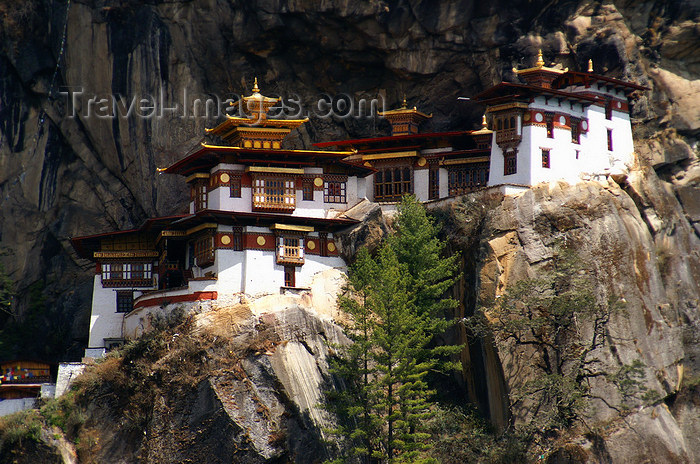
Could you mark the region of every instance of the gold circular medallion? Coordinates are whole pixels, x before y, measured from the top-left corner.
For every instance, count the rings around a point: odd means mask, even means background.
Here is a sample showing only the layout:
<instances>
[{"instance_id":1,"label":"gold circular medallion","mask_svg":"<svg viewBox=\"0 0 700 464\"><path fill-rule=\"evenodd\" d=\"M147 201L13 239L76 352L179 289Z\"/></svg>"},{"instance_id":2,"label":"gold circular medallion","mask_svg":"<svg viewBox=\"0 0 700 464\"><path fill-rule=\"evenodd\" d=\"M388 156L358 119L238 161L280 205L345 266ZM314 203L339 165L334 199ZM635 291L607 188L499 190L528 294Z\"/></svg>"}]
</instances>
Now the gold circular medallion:
<instances>
[{"instance_id":1,"label":"gold circular medallion","mask_svg":"<svg viewBox=\"0 0 700 464\"><path fill-rule=\"evenodd\" d=\"M266 243L266 239L265 237L260 235L260 236L257 237L257 244L260 246L264 246Z\"/></svg>"},{"instance_id":2,"label":"gold circular medallion","mask_svg":"<svg viewBox=\"0 0 700 464\"><path fill-rule=\"evenodd\" d=\"M220 176L220 180L222 183L226 183L229 182L230 178L230 176L226 173L222 173Z\"/></svg>"},{"instance_id":3,"label":"gold circular medallion","mask_svg":"<svg viewBox=\"0 0 700 464\"><path fill-rule=\"evenodd\" d=\"M227 245L231 243L231 239L229 235L223 235L221 238L221 242L223 245Z\"/></svg>"},{"instance_id":4,"label":"gold circular medallion","mask_svg":"<svg viewBox=\"0 0 700 464\"><path fill-rule=\"evenodd\" d=\"M329 242L327 246L327 247L330 252L334 252L336 250L336 246L331 242Z\"/></svg>"},{"instance_id":5,"label":"gold circular medallion","mask_svg":"<svg viewBox=\"0 0 700 464\"><path fill-rule=\"evenodd\" d=\"M315 242L311 240L309 240L306 245L309 250L314 250L316 247Z\"/></svg>"},{"instance_id":6,"label":"gold circular medallion","mask_svg":"<svg viewBox=\"0 0 700 464\"><path fill-rule=\"evenodd\" d=\"M420 157L417 162L418 166L420 166L421 167L426 165L427 161L424 157Z\"/></svg>"},{"instance_id":7,"label":"gold circular medallion","mask_svg":"<svg viewBox=\"0 0 700 464\"><path fill-rule=\"evenodd\" d=\"M530 121L530 117L531 118L529 113L525 113L527 114L524 114L523 119L525 121Z\"/></svg>"},{"instance_id":8,"label":"gold circular medallion","mask_svg":"<svg viewBox=\"0 0 700 464\"><path fill-rule=\"evenodd\" d=\"M317 187L322 187L324 182L322 178L318 177L317 176L314 180L314 185Z\"/></svg>"}]
</instances>

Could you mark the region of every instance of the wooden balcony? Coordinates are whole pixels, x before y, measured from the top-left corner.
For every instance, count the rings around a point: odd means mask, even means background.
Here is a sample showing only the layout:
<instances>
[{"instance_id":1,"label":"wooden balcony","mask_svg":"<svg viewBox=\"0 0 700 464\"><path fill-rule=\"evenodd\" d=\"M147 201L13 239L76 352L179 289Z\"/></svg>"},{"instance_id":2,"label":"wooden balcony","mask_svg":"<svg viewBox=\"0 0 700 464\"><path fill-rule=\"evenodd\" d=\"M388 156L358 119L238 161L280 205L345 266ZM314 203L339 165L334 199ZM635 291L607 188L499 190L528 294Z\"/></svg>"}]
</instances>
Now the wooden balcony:
<instances>
[{"instance_id":1,"label":"wooden balcony","mask_svg":"<svg viewBox=\"0 0 700 464\"><path fill-rule=\"evenodd\" d=\"M282 264L300 265L304 263L304 254L303 247L300 242L300 239L296 238L283 238L283 244L278 248L277 263Z\"/></svg>"},{"instance_id":2,"label":"wooden balcony","mask_svg":"<svg viewBox=\"0 0 700 464\"><path fill-rule=\"evenodd\" d=\"M509 143L507 144L518 143L521 141L521 135L518 134L516 128L509 129L503 129L496 131L496 142L498 145Z\"/></svg>"}]
</instances>

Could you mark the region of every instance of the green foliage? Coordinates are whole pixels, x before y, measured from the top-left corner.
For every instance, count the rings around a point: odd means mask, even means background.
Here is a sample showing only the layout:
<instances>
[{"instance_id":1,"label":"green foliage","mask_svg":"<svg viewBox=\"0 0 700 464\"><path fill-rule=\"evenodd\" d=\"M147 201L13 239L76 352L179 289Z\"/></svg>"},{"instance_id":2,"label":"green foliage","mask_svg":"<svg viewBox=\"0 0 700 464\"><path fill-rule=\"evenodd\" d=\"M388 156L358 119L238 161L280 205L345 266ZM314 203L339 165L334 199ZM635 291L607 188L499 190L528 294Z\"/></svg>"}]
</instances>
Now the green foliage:
<instances>
[{"instance_id":1,"label":"green foliage","mask_svg":"<svg viewBox=\"0 0 700 464\"><path fill-rule=\"evenodd\" d=\"M596 351L606 345L609 338L607 327L611 315L623 309L616 300L600 301L595 297L592 277L572 250L559 248L549 266L539 277L523 280L511 286L489 306L480 308L469 322L473 331L483 336L492 335L500 346L508 346L515 352L528 353L531 357L531 368L525 381L513 383L510 393L511 406L529 409L531 420L522 430L529 434L546 436L571 426L583 418L592 398L589 381L596 377L610 377L625 398L638 393L644 366L638 361L628 366L623 366L615 376L607 376ZM596 398L608 404L606 398Z\"/></svg>"},{"instance_id":2,"label":"green foliage","mask_svg":"<svg viewBox=\"0 0 700 464\"><path fill-rule=\"evenodd\" d=\"M525 444L518 436L508 433L497 435L493 433L489 426L472 411L465 411L455 407L445 408L437 407L434 416L427 422L427 429L433 439L434 445L430 453L432 457L443 463L459 463L500 464L526 462L526 449Z\"/></svg>"},{"instance_id":3,"label":"green foliage","mask_svg":"<svg viewBox=\"0 0 700 464\"><path fill-rule=\"evenodd\" d=\"M616 373L607 376L609 381L615 384L622 397L622 406L625 410L631 407L630 401L642 394L642 399L646 402L651 402L655 401L655 391L648 391L647 387L642 383L645 377L645 365L640 359L636 359L631 363L622 365Z\"/></svg>"},{"instance_id":4,"label":"green foliage","mask_svg":"<svg viewBox=\"0 0 700 464\"><path fill-rule=\"evenodd\" d=\"M429 399L434 392L429 389L424 377L432 369L452 367L448 357L460 351L461 346L437 346L432 340L456 322L445 318L445 312L455 307L456 301L441 296L455 283L456 256L445 258L441 257L445 244L436 238L438 229L428 217L420 203L413 197L405 197L399 206L395 233L380 248L374 258L365 249L361 249L354 264L349 267L347 292L339 297L340 308L353 318L346 330L354 343L345 350L344 357L334 367L334 373L348 382L347 388L330 394L332 407L345 421L345 425L335 432L346 437L350 455L364 462L425 462L424 452L430 448L429 435L425 430L426 421L433 415Z\"/></svg>"},{"instance_id":5,"label":"green foliage","mask_svg":"<svg viewBox=\"0 0 700 464\"><path fill-rule=\"evenodd\" d=\"M44 420L49 426L58 427L65 433L73 434L85 421L85 417L84 413L79 407L76 402L76 396L74 391L71 391L58 398L49 400L39 409L40 413Z\"/></svg>"},{"instance_id":6,"label":"green foliage","mask_svg":"<svg viewBox=\"0 0 700 464\"><path fill-rule=\"evenodd\" d=\"M35 410L27 410L4 417L0 418L0 454L2 454L12 447L16 446L21 447L24 441L28 441L39 442L42 425L41 415Z\"/></svg>"}]
</instances>

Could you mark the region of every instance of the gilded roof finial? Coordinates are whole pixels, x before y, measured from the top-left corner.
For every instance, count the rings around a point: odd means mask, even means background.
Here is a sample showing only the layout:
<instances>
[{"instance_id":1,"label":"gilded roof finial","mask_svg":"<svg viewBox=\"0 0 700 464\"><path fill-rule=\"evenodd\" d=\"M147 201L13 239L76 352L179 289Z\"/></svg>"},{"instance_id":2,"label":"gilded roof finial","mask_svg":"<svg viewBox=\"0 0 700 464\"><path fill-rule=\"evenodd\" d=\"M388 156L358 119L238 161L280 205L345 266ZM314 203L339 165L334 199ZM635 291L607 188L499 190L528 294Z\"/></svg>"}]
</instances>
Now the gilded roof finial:
<instances>
[{"instance_id":1,"label":"gilded roof finial","mask_svg":"<svg viewBox=\"0 0 700 464\"><path fill-rule=\"evenodd\" d=\"M589 59L588 62L588 72L593 72L593 63L592 59Z\"/></svg>"},{"instance_id":2,"label":"gilded roof finial","mask_svg":"<svg viewBox=\"0 0 700 464\"><path fill-rule=\"evenodd\" d=\"M482 129L488 129L488 125L486 115L485 113L482 117Z\"/></svg>"},{"instance_id":3,"label":"gilded roof finial","mask_svg":"<svg viewBox=\"0 0 700 464\"><path fill-rule=\"evenodd\" d=\"M254 85L252 89L252 92L255 93L259 93L260 91L259 87L258 86L257 77L255 77L254 80Z\"/></svg>"},{"instance_id":4,"label":"gilded roof finial","mask_svg":"<svg viewBox=\"0 0 700 464\"><path fill-rule=\"evenodd\" d=\"M545 63L544 63L541 49L539 49L536 63L535 63L537 67L543 67Z\"/></svg>"},{"instance_id":5,"label":"gilded roof finial","mask_svg":"<svg viewBox=\"0 0 700 464\"><path fill-rule=\"evenodd\" d=\"M401 109L406 109L407 107L407 101L405 93L404 95L402 104Z\"/></svg>"}]
</instances>

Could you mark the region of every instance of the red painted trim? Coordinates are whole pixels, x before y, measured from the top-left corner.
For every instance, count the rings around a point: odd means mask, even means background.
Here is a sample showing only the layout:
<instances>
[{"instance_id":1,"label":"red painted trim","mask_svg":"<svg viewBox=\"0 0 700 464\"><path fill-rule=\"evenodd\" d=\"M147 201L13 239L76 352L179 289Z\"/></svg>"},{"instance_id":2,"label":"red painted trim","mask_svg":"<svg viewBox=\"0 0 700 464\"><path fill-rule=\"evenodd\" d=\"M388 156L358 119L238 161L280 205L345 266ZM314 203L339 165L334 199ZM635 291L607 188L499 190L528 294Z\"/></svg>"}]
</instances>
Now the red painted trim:
<instances>
[{"instance_id":1,"label":"red painted trim","mask_svg":"<svg viewBox=\"0 0 700 464\"><path fill-rule=\"evenodd\" d=\"M159 306L167 301L168 304L184 302L189 302L205 300L215 300L218 298L218 294L215 290L211 292L195 292L191 294L178 295L167 297L165 296L161 297L157 297L141 300L134 304L134 309L149 306Z\"/></svg>"}]
</instances>

